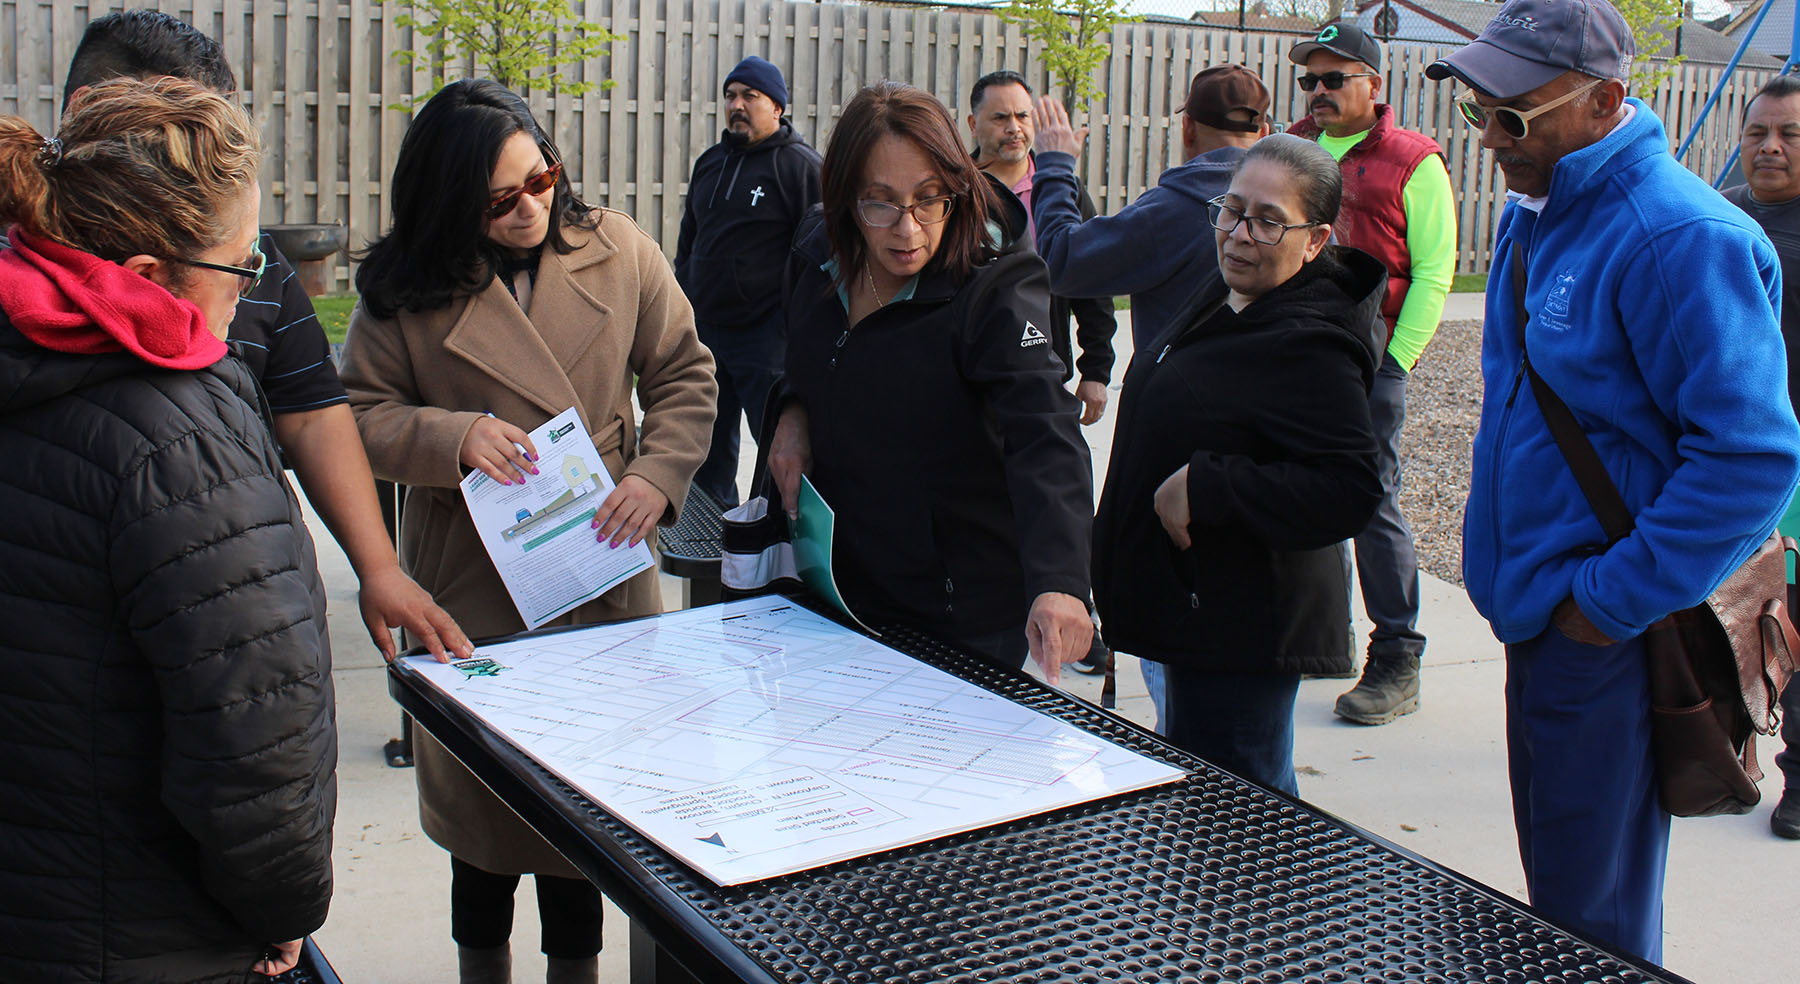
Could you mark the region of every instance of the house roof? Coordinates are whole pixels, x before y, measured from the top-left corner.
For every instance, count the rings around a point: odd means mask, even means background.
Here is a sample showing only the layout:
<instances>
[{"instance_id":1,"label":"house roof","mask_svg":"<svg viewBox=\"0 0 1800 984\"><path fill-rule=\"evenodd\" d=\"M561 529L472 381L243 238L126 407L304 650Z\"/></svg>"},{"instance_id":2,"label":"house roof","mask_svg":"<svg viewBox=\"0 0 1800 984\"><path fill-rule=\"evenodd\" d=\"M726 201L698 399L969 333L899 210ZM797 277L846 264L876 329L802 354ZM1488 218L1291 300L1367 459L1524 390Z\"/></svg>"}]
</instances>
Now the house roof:
<instances>
[{"instance_id":1,"label":"house roof","mask_svg":"<svg viewBox=\"0 0 1800 984\"><path fill-rule=\"evenodd\" d=\"M1316 33L1322 25L1319 20L1297 16L1277 16L1247 11L1244 15L1243 26L1244 30L1309 34ZM1222 27L1239 28L1239 15L1237 11L1227 11L1197 11L1189 18L1192 22Z\"/></svg>"}]
</instances>

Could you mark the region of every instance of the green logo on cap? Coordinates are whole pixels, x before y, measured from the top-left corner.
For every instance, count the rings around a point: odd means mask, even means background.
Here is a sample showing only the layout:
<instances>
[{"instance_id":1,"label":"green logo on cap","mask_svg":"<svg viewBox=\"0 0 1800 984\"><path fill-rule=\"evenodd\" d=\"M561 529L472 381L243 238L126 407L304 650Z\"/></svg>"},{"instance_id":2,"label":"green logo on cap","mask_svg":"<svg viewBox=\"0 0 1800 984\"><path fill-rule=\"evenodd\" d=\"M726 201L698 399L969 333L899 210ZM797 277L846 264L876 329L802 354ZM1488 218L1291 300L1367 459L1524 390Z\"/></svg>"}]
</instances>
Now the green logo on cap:
<instances>
[{"instance_id":1,"label":"green logo on cap","mask_svg":"<svg viewBox=\"0 0 1800 984\"><path fill-rule=\"evenodd\" d=\"M1338 37L1339 31L1337 25L1330 25L1321 30L1316 39L1317 42L1330 42Z\"/></svg>"}]
</instances>

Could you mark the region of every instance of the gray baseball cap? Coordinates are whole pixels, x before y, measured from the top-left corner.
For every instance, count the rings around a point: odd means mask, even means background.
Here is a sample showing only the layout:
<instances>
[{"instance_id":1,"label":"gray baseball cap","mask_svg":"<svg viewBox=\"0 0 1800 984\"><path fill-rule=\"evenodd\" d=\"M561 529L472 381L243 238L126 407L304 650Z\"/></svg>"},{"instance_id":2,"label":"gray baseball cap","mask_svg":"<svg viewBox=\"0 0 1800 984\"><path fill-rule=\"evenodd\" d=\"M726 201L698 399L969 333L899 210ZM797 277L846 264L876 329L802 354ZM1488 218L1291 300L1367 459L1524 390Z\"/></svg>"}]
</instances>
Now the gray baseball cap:
<instances>
[{"instance_id":1,"label":"gray baseball cap","mask_svg":"<svg viewBox=\"0 0 1800 984\"><path fill-rule=\"evenodd\" d=\"M1636 49L1631 29L1616 9L1606 0L1509 0L1473 42L1427 67L1424 74L1435 81L1455 77L1494 99L1511 99L1536 89L1570 70L1601 78L1625 79Z\"/></svg>"}]
</instances>

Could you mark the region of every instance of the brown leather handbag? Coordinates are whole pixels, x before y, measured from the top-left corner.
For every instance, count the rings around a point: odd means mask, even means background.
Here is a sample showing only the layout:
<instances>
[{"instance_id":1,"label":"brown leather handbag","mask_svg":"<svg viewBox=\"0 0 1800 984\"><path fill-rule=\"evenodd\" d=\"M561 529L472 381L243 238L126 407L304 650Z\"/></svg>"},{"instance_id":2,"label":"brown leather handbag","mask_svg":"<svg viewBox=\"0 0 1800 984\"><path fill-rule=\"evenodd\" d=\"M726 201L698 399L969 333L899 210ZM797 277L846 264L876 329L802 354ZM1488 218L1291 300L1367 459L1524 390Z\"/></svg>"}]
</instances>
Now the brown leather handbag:
<instances>
[{"instance_id":1,"label":"brown leather handbag","mask_svg":"<svg viewBox=\"0 0 1800 984\"><path fill-rule=\"evenodd\" d=\"M1800 645L1786 602L1785 553L1798 550L1795 540L1776 531L1700 605L1672 613L1652 624L1644 634L1648 660L1652 742L1661 806L1676 817L1746 814L1758 804L1761 773L1755 754L1755 734L1773 734L1779 726L1778 697L1794 671ZM1534 370L1526 353L1523 361L1541 412L1611 545L1631 534L1634 519L1592 444L1565 403ZM1524 262L1516 241L1512 253L1518 331L1523 354L1526 322Z\"/></svg>"}]
</instances>

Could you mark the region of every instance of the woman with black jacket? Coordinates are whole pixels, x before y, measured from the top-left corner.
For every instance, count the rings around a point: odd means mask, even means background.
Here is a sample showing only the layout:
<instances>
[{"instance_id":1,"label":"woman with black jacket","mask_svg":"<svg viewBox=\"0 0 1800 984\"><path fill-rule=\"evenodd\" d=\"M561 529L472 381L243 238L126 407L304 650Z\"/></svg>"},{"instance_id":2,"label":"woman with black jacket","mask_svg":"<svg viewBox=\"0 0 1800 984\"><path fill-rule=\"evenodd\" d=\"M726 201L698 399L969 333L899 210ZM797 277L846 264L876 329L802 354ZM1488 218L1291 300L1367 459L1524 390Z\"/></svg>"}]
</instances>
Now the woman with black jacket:
<instances>
[{"instance_id":1,"label":"woman with black jacket","mask_svg":"<svg viewBox=\"0 0 1800 984\"><path fill-rule=\"evenodd\" d=\"M261 277L257 127L235 103L190 82L117 80L91 86L70 101L58 138L43 138L19 117L0 117L0 222L11 226L11 247L0 252L0 450L11 467L0 485L0 627L0 974L0 980L244 982L292 968L304 936L323 924L331 894L336 738L323 589L297 498L286 483L253 377L222 342L238 301Z\"/></svg>"},{"instance_id":2,"label":"woman with black jacket","mask_svg":"<svg viewBox=\"0 0 1800 984\"><path fill-rule=\"evenodd\" d=\"M1062 663L1086 654L1093 630L1085 606L1092 490L1090 459L1078 428L1079 404L1066 389L1048 338L1049 287L1043 261L1017 241L1026 226L1022 207L974 166L941 102L912 87L884 81L861 91L844 110L823 160L822 207L799 228L786 282L787 349L783 407L768 459L780 493L791 508L804 471L836 514L834 570L846 603L868 621L906 623L1012 667L1023 666L1028 651L1054 682Z\"/></svg>"},{"instance_id":3,"label":"woman with black jacket","mask_svg":"<svg viewBox=\"0 0 1800 984\"><path fill-rule=\"evenodd\" d=\"M1167 665L1171 741L1237 774L1296 795L1292 764L1293 708L1301 673L1347 670L1347 576L1337 544L1363 528L1381 497L1367 397L1378 361L1373 330L1387 275L1367 254L1327 245L1341 198L1341 173L1328 153L1301 138L1279 135L1257 142L1244 158L1227 193L1211 204L1221 274L1202 286L1178 327L1136 356L1125 379L1114 449L1095 524L1094 588L1110 642L1117 648Z\"/></svg>"}]
</instances>

